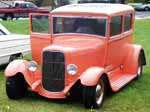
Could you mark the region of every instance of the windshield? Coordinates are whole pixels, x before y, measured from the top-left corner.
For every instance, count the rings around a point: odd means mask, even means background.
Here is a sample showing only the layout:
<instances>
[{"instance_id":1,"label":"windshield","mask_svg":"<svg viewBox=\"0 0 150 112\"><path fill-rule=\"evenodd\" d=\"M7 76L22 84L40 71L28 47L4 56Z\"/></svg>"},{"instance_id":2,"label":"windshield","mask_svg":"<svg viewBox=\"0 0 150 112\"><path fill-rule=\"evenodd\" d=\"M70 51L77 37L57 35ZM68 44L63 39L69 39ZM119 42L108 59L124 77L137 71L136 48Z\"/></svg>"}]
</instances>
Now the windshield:
<instances>
[{"instance_id":1,"label":"windshield","mask_svg":"<svg viewBox=\"0 0 150 112\"><path fill-rule=\"evenodd\" d=\"M90 34L102 36L106 36L106 19L102 18L92 18L86 17L88 18L78 17L53 17L53 32L54 34L69 33L75 33Z\"/></svg>"}]
</instances>

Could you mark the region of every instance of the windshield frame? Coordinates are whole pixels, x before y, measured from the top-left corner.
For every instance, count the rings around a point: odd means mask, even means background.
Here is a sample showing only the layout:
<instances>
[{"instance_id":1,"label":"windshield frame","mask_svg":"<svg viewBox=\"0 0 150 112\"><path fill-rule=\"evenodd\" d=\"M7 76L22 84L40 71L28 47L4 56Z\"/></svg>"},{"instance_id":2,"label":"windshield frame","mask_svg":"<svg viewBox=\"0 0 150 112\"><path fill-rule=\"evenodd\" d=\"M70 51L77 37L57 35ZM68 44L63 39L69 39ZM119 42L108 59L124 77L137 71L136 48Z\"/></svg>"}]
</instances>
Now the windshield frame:
<instances>
[{"instance_id":1,"label":"windshield frame","mask_svg":"<svg viewBox=\"0 0 150 112\"><path fill-rule=\"evenodd\" d=\"M61 35L89 35L87 36L91 35L89 36L94 36L102 38L107 38L108 34L107 36L108 32L108 18L109 20L108 16L89 16L85 15L87 16L83 15L82 16L80 15L74 15L76 16L72 15L53 15L51 16L52 18L52 25L51 23L52 27L51 26L52 30L52 35L56 35L54 36ZM65 17L72 18L70 17L77 18L85 18L90 19L88 18L92 19L90 18L97 19L106 19L106 23L105 26L106 24L105 29L105 36L99 35L90 34L82 33L54 33L54 29L53 28L54 24L53 19L55 17L61 17L59 18L63 17L61 18Z\"/></svg>"}]
</instances>

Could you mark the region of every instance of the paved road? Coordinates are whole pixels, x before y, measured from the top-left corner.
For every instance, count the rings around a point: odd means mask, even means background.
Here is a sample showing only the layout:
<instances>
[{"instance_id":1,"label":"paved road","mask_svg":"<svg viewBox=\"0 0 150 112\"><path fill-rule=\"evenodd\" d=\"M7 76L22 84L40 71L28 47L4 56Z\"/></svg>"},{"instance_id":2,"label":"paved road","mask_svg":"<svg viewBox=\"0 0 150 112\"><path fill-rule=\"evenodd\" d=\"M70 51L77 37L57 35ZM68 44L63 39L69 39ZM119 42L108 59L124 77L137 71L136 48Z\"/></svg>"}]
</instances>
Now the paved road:
<instances>
[{"instance_id":1,"label":"paved road","mask_svg":"<svg viewBox=\"0 0 150 112\"><path fill-rule=\"evenodd\" d=\"M145 12L147 11L136 11L136 19L150 19L150 11Z\"/></svg>"}]
</instances>

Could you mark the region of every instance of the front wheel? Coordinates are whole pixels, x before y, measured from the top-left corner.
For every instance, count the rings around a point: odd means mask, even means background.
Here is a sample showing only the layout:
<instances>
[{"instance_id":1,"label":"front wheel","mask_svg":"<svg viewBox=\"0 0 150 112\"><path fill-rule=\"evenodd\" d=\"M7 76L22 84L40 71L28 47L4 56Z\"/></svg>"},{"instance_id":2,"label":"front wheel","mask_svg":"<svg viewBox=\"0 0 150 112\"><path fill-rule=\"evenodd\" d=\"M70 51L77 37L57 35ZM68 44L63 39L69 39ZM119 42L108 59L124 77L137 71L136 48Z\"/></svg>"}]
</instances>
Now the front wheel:
<instances>
[{"instance_id":1,"label":"front wheel","mask_svg":"<svg viewBox=\"0 0 150 112\"><path fill-rule=\"evenodd\" d=\"M101 79L100 77L98 84L95 86L84 86L83 89L83 102L86 108L98 108L102 106L106 92L106 87L105 80L104 78L106 77L102 77Z\"/></svg>"},{"instance_id":2,"label":"front wheel","mask_svg":"<svg viewBox=\"0 0 150 112\"><path fill-rule=\"evenodd\" d=\"M23 76L18 76L20 77L16 76L12 76L14 77L8 77L6 80L6 90L7 96L11 99L19 99L26 96L28 92L27 87L27 85L25 81L24 80Z\"/></svg>"}]
</instances>

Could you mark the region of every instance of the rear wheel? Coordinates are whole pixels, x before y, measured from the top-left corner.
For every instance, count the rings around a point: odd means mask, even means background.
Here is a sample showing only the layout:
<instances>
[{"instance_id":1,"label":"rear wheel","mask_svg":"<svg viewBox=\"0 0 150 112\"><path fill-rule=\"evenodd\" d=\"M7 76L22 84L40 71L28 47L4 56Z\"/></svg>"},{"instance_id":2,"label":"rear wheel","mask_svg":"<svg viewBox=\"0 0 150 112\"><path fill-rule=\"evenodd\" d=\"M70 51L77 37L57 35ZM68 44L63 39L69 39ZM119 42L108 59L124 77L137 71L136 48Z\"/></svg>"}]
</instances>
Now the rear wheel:
<instances>
[{"instance_id":1,"label":"rear wheel","mask_svg":"<svg viewBox=\"0 0 150 112\"><path fill-rule=\"evenodd\" d=\"M13 20L14 16L13 14L5 14L3 18L3 20Z\"/></svg>"},{"instance_id":2,"label":"rear wheel","mask_svg":"<svg viewBox=\"0 0 150 112\"><path fill-rule=\"evenodd\" d=\"M13 61L17 59L22 59L23 57L23 56L20 52L19 54L15 54L10 56L9 60L9 64L12 60Z\"/></svg>"},{"instance_id":3,"label":"rear wheel","mask_svg":"<svg viewBox=\"0 0 150 112\"><path fill-rule=\"evenodd\" d=\"M7 96L11 99L19 99L23 97L27 96L28 92L27 85L25 81L23 76L19 75L21 76L16 76L18 75L12 77L8 77L6 80L6 90Z\"/></svg>"},{"instance_id":4,"label":"rear wheel","mask_svg":"<svg viewBox=\"0 0 150 112\"><path fill-rule=\"evenodd\" d=\"M149 11L149 7L145 7L145 11Z\"/></svg>"},{"instance_id":5,"label":"rear wheel","mask_svg":"<svg viewBox=\"0 0 150 112\"><path fill-rule=\"evenodd\" d=\"M83 89L83 102L86 108L98 108L102 106L106 92L106 87L105 80L106 82L105 77L101 77L99 80L98 84L95 86L84 86Z\"/></svg>"},{"instance_id":6,"label":"rear wheel","mask_svg":"<svg viewBox=\"0 0 150 112\"><path fill-rule=\"evenodd\" d=\"M143 69L142 58L141 54L142 55L141 53L140 53L138 61L138 65L137 78L141 77Z\"/></svg>"}]
</instances>

